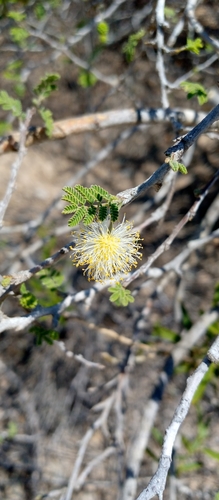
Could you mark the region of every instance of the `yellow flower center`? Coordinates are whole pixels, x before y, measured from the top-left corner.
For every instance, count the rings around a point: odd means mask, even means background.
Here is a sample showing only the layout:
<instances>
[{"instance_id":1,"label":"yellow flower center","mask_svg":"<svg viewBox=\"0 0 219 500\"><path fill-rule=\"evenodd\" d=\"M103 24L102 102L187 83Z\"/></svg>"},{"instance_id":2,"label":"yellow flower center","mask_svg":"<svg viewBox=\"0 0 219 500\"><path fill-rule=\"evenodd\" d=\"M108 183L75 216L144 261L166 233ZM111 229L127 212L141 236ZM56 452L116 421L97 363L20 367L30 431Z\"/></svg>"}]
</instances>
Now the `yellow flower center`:
<instances>
[{"instance_id":1,"label":"yellow flower center","mask_svg":"<svg viewBox=\"0 0 219 500\"><path fill-rule=\"evenodd\" d=\"M112 233L108 233L101 235L97 238L94 241L94 247L93 251L96 255L96 258L100 257L102 259L100 260L104 260L108 261L110 257L111 258L112 258L117 255L118 249L120 245L120 238L111 234Z\"/></svg>"}]
</instances>

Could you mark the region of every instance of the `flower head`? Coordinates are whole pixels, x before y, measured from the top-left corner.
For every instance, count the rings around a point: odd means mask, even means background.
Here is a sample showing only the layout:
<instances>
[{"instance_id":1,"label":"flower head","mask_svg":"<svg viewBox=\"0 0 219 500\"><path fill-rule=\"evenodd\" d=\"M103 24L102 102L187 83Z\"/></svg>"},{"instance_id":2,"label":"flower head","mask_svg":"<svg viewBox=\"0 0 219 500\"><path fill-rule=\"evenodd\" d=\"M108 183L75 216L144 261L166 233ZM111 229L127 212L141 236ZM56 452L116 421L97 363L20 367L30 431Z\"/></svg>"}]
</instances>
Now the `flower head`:
<instances>
[{"instance_id":1,"label":"flower head","mask_svg":"<svg viewBox=\"0 0 219 500\"><path fill-rule=\"evenodd\" d=\"M139 251L141 245L139 242L139 233L134 232L132 224L125 220L120 224L115 227L113 227L109 217L102 222L96 221L89 225L85 225L81 226L73 233L75 238L76 245L73 249L73 263L77 266L86 266L84 269L84 274L87 273L89 280L94 280L102 282L106 280L115 278L119 279L123 274L127 274L132 268L137 266L137 259L140 259L142 255Z\"/></svg>"}]
</instances>

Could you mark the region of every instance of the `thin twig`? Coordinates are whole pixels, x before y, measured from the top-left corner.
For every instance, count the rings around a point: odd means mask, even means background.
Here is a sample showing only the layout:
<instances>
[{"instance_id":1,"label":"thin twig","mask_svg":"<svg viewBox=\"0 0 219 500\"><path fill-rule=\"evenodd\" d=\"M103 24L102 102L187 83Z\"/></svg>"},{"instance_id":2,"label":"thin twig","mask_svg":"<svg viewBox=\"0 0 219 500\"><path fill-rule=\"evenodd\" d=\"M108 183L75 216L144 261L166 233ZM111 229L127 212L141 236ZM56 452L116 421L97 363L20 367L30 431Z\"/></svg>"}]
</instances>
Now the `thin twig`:
<instances>
[{"instance_id":1,"label":"thin twig","mask_svg":"<svg viewBox=\"0 0 219 500\"><path fill-rule=\"evenodd\" d=\"M29 109L26 114L25 121L20 120L20 129L19 136L20 138L19 147L16 160L14 162L11 167L11 174L4 198L3 199L0 204L0 228L2 227L4 216L10 201L14 188L18 172L21 165L23 159L26 153L26 149L25 145L27 132L30 122L34 113L34 109Z\"/></svg>"}]
</instances>

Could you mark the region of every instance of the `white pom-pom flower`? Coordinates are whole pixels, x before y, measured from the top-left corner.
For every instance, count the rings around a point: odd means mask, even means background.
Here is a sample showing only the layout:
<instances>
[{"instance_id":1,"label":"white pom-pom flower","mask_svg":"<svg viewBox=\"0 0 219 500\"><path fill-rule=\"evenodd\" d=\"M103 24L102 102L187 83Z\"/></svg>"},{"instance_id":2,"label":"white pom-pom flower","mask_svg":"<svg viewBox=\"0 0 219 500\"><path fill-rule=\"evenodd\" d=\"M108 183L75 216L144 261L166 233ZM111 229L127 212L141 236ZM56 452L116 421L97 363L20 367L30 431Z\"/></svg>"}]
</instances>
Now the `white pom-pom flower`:
<instances>
[{"instance_id":1,"label":"white pom-pom flower","mask_svg":"<svg viewBox=\"0 0 219 500\"><path fill-rule=\"evenodd\" d=\"M140 234L134 231L133 226L130 222L123 220L123 222L114 227L109 217L102 222L95 221L89 225L81 225L73 232L75 244L72 255L73 263L77 266L84 266L84 274L87 274L88 280L95 280L101 282L106 280L116 278L118 281L123 275L128 273L132 268L137 266L137 259L141 259L142 255L140 250L142 246L139 240Z\"/></svg>"}]
</instances>

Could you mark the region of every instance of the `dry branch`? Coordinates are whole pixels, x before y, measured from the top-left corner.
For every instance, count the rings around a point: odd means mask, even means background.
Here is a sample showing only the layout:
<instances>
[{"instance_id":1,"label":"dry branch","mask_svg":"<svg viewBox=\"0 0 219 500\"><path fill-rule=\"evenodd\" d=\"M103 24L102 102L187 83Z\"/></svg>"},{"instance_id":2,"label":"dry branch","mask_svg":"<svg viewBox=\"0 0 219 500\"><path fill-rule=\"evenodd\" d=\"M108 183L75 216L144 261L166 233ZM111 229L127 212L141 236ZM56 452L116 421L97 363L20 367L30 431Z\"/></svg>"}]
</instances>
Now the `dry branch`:
<instances>
[{"instance_id":1,"label":"dry branch","mask_svg":"<svg viewBox=\"0 0 219 500\"><path fill-rule=\"evenodd\" d=\"M166 110L161 108L157 109L151 108L141 108L137 109L131 108L129 109L121 109L99 113L70 118L54 122L53 127L53 131L50 139L46 134L45 127L37 127L33 126L29 128L25 145L27 147L50 140L58 140L63 139L71 135L77 135L89 131L93 131L97 132L103 129L109 128L117 126L143 124L162 122L169 121L170 117L184 126L189 126L200 122L206 115L205 113L198 113L190 109ZM1 138L0 147L0 154L18 151L20 142L20 133L15 131L8 136Z\"/></svg>"}]
</instances>

